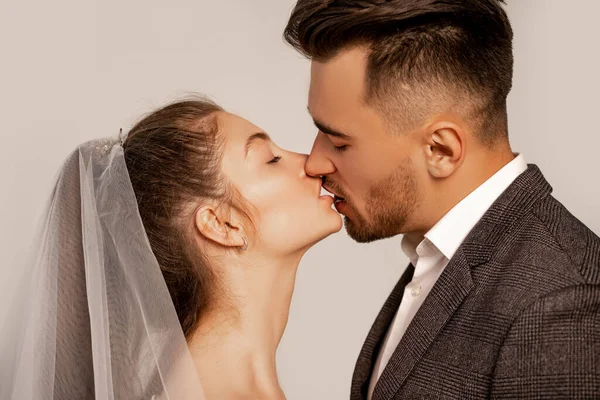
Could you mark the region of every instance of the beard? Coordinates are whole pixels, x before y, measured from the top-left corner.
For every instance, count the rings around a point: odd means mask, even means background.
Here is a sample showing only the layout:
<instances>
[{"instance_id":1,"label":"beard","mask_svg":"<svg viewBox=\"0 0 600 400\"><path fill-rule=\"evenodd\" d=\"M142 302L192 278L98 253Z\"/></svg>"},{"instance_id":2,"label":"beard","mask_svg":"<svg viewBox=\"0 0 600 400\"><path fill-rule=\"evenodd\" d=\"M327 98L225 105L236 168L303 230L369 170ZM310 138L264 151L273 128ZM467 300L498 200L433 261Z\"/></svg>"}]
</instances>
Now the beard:
<instances>
[{"instance_id":1,"label":"beard","mask_svg":"<svg viewBox=\"0 0 600 400\"><path fill-rule=\"evenodd\" d=\"M406 159L389 177L383 179L370 188L365 206L366 216L362 215L354 206L348 203L352 210L352 219L346 216L344 218L344 225L349 236L357 242L366 243L395 236L404 232L404 228L408 219L418 206L418 184L411 161Z\"/></svg>"}]
</instances>

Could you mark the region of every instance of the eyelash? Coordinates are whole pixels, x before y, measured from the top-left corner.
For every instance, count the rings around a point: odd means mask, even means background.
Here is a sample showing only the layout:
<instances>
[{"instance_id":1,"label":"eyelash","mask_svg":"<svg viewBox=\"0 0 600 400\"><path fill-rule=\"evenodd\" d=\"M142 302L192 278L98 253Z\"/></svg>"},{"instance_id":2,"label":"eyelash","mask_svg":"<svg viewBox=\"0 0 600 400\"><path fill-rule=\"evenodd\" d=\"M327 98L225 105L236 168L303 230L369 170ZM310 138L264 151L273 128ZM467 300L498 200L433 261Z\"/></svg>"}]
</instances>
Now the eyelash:
<instances>
[{"instance_id":1,"label":"eyelash","mask_svg":"<svg viewBox=\"0 0 600 400\"><path fill-rule=\"evenodd\" d=\"M338 152L344 152L347 148L349 146L345 145L341 145L343 146L334 146L335 150Z\"/></svg>"},{"instance_id":2,"label":"eyelash","mask_svg":"<svg viewBox=\"0 0 600 400\"><path fill-rule=\"evenodd\" d=\"M280 161L283 158L280 156L275 156L273 159L266 163L269 164L274 164Z\"/></svg>"}]
</instances>

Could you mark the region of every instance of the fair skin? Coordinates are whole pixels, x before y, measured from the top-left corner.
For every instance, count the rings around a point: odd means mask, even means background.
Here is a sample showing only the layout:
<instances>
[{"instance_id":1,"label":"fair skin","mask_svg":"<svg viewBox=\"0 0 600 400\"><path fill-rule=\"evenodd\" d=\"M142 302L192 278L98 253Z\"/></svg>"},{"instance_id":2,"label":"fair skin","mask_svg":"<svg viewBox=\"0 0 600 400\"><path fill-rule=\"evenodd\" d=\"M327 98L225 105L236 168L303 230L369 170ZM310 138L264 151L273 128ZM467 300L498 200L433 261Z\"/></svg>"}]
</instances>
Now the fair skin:
<instances>
[{"instance_id":1,"label":"fair skin","mask_svg":"<svg viewBox=\"0 0 600 400\"><path fill-rule=\"evenodd\" d=\"M196 214L196 231L197 241L218 273L225 292L220 303L205 315L189 343L189 347L199 373L207 399L285 399L278 382L275 363L276 351L286 326L298 265L302 257L310 247L327 236L340 230L342 226L340 217L331 207L333 201L330 196L321 196L321 180L307 175L304 170L306 156L282 150L274 144L262 130L243 119L232 114L218 113L219 134L224 135L225 143L222 170L225 176L249 205L253 229L242 215L234 209L208 203L199 208ZM245 237L248 243L248 250L242 251Z\"/></svg>"},{"instance_id":2,"label":"fair skin","mask_svg":"<svg viewBox=\"0 0 600 400\"><path fill-rule=\"evenodd\" d=\"M319 131L305 166L308 175L324 178L324 187L345 200L336 203L337 210L345 216L346 228L350 236L361 243L402 234L421 237L428 231L453 207L515 157L506 138L498 140L490 146L482 143L477 136L478 124L461 108L442 105L424 119L400 132L394 132L392 125L383 112L365 101L368 50L362 46L341 51L333 58L324 62L312 61L308 109Z\"/></svg>"}]
</instances>

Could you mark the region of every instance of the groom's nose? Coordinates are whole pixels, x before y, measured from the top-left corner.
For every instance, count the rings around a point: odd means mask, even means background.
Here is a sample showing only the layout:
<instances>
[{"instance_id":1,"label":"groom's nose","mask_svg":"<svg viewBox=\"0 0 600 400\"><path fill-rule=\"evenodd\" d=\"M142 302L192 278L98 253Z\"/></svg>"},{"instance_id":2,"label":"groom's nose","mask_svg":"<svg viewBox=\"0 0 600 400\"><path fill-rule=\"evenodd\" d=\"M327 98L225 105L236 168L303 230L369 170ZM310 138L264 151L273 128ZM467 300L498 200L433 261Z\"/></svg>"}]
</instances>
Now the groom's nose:
<instances>
[{"instance_id":1,"label":"groom's nose","mask_svg":"<svg viewBox=\"0 0 600 400\"><path fill-rule=\"evenodd\" d=\"M328 156L328 140L322 132L319 132L316 138L311 151L305 163L305 170L308 176L319 177L332 174L336 171L335 166Z\"/></svg>"}]
</instances>

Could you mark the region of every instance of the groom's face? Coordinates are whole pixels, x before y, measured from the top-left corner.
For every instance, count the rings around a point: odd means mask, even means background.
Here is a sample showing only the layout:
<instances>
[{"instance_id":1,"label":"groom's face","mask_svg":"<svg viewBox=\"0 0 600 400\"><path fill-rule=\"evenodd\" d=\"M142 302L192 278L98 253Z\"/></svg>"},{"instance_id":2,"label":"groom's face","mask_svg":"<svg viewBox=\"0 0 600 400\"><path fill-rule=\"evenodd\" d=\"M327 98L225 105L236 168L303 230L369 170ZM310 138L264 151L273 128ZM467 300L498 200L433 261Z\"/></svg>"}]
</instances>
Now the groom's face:
<instances>
[{"instance_id":1,"label":"groom's face","mask_svg":"<svg viewBox=\"0 0 600 400\"><path fill-rule=\"evenodd\" d=\"M365 100L366 51L359 49L345 51L325 62L312 61L309 100L309 111L319 131L305 166L308 175L323 177L325 188L345 200L336 203L336 209L345 216L345 224L348 234L358 242L366 242L393 236L410 230L411 219L419 203L418 146L409 134L396 132L381 111L369 106Z\"/></svg>"}]
</instances>

